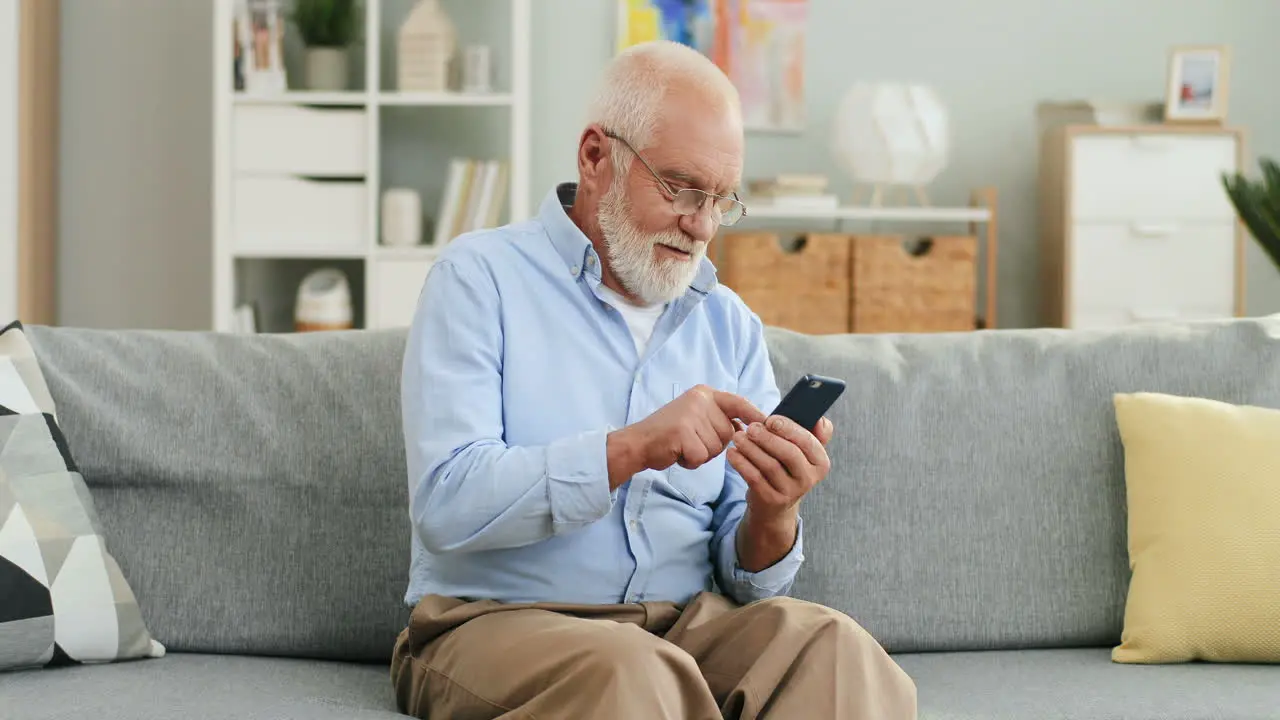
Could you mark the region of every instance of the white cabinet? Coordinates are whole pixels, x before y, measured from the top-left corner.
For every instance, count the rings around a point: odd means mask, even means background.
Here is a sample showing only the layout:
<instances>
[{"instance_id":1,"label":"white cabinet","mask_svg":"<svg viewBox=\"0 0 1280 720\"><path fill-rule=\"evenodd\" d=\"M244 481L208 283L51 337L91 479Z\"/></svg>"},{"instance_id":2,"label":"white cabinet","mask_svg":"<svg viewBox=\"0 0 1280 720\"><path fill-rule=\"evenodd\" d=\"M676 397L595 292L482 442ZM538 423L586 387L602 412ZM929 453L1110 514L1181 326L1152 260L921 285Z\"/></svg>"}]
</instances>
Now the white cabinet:
<instances>
[{"instance_id":1,"label":"white cabinet","mask_svg":"<svg viewBox=\"0 0 1280 720\"><path fill-rule=\"evenodd\" d=\"M361 254L366 250L368 216L367 187L364 181L316 181L306 177L238 177L233 180L233 222L236 250L247 255L268 255L273 253L288 256L335 253Z\"/></svg>"},{"instance_id":2,"label":"white cabinet","mask_svg":"<svg viewBox=\"0 0 1280 720\"><path fill-rule=\"evenodd\" d=\"M1139 127L1066 126L1049 130L1043 139L1040 166L1040 226L1043 299L1047 325L1071 328L1111 327L1138 323L1231 317L1243 314L1243 236L1222 183L1222 175L1239 168L1243 152L1241 132L1230 128L1160 125Z\"/></svg>"},{"instance_id":3,"label":"white cabinet","mask_svg":"<svg viewBox=\"0 0 1280 720\"><path fill-rule=\"evenodd\" d=\"M375 260L372 281L372 312L371 328L403 328L411 325L424 282L433 262L431 258L406 258L388 257Z\"/></svg>"},{"instance_id":4,"label":"white cabinet","mask_svg":"<svg viewBox=\"0 0 1280 720\"><path fill-rule=\"evenodd\" d=\"M322 177L363 177L368 169L368 114L365 108L244 105L234 109L234 171L239 174L277 174Z\"/></svg>"}]
</instances>

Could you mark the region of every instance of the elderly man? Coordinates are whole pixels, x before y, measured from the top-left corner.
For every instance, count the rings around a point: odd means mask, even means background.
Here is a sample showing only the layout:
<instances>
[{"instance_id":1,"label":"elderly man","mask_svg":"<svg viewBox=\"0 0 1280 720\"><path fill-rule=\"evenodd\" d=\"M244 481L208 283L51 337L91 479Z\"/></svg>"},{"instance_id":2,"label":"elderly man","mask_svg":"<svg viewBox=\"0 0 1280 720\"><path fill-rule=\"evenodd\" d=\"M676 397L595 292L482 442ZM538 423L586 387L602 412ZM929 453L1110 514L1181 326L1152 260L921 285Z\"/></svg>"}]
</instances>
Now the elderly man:
<instances>
[{"instance_id":1,"label":"elderly man","mask_svg":"<svg viewBox=\"0 0 1280 720\"><path fill-rule=\"evenodd\" d=\"M403 369L403 413L413 534L408 603L415 609L394 650L391 676L401 710L423 718L826 718L888 720L916 717L914 684L867 633L842 613L786 597L803 557L799 500L828 473L829 419L809 429L766 413L780 400L758 319L717 277L704 252L719 226L735 223L745 210L738 196L744 144L738 97L725 75L702 55L682 45L658 42L624 51L607 69L577 152L579 183L556 187L531 221L465 235L447 246L425 282L408 340Z\"/></svg>"}]
</instances>

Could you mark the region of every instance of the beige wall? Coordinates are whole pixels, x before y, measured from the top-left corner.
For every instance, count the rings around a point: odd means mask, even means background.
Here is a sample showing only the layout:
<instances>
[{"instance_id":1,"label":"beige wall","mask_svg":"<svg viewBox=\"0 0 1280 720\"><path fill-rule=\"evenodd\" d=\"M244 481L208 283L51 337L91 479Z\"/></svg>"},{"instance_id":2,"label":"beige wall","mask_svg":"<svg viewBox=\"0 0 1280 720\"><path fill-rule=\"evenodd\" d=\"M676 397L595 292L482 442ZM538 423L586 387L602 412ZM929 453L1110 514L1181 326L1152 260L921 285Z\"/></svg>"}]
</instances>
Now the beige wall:
<instances>
[{"instance_id":1,"label":"beige wall","mask_svg":"<svg viewBox=\"0 0 1280 720\"><path fill-rule=\"evenodd\" d=\"M18 151L17 136L18 110L18 35L19 21L17 0L0 0L0 327L17 318L18 306L17 259L17 201Z\"/></svg>"},{"instance_id":2,"label":"beige wall","mask_svg":"<svg viewBox=\"0 0 1280 720\"><path fill-rule=\"evenodd\" d=\"M801 135L749 135L746 174L763 175L784 171L828 172L846 194L849 186L827 152L830 120L845 88L857 80L908 80L933 84L949 107L953 130L953 160L929 192L935 204L964 204L972 186L991 184L999 190L1002 215L998 318L1003 326L1037 325L1036 170L1035 106L1039 101L1096 97L1116 99L1163 99L1168 46L1186 43L1228 43L1235 49L1230 120L1249 129L1251 168L1257 153L1280 156L1280 95L1275 91L1280 52L1274 29L1280 26L1280 0L1076 0L1047 3L1024 0L812 0L807 65L809 128ZM552 183L573 177L575 150L588 84L613 51L614 2L585 3L580 0L535 0L534 7L533 190L538 200ZM1280 274L1250 240L1248 309L1252 315L1280 311ZM846 225L885 231L899 226Z\"/></svg>"},{"instance_id":3,"label":"beige wall","mask_svg":"<svg viewBox=\"0 0 1280 720\"><path fill-rule=\"evenodd\" d=\"M962 3L945 0L811 0L808 94L811 125L802 135L751 135L746 172L759 175L787 170L820 171L841 178L826 149L830 118L843 90L855 80L904 79L930 83L940 91L950 110L954 129L952 163L930 191L936 203L964 203L971 186L992 184L1001 192L1000 319L1005 327L1037 324L1034 107L1040 100L1086 98L1157 99L1164 93L1166 48L1177 43L1231 43L1235 52L1230 119L1250 131L1250 161L1259 154L1280 155L1280 96L1273 91L1280 55L1273 28L1280 27L1280 3L1275 0L1081 0L1052 3L1002 0ZM207 327L210 316L211 61L210 0L73 0L63 9L60 277L61 322L96 326ZM576 142L588 85L613 51L614 0L533 0L533 202L558 181L572 177ZM1280 275L1250 241L1248 310L1254 314L1280 311Z\"/></svg>"},{"instance_id":4,"label":"beige wall","mask_svg":"<svg viewBox=\"0 0 1280 720\"><path fill-rule=\"evenodd\" d=\"M61 324L97 327L203 328L211 324L211 284L212 4L206 0L71 0L62 4L62 31L58 318Z\"/></svg>"}]
</instances>

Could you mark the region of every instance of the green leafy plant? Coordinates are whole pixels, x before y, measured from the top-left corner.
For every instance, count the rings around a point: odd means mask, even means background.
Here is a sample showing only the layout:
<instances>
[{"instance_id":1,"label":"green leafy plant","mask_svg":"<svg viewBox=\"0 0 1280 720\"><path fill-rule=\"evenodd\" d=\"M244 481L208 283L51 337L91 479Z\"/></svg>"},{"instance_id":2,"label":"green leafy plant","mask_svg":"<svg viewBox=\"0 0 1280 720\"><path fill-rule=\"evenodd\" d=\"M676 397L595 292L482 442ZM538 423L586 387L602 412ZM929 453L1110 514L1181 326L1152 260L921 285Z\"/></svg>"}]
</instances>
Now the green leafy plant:
<instances>
[{"instance_id":1,"label":"green leafy plant","mask_svg":"<svg viewBox=\"0 0 1280 720\"><path fill-rule=\"evenodd\" d=\"M1258 162L1262 172L1261 178L1256 180L1247 178L1240 172L1224 174L1222 180L1227 193L1241 221L1277 267L1280 270L1280 165L1268 158L1263 158Z\"/></svg>"},{"instance_id":2,"label":"green leafy plant","mask_svg":"<svg viewBox=\"0 0 1280 720\"><path fill-rule=\"evenodd\" d=\"M298 29L305 45L309 47L345 47L353 42L357 29L357 6L355 0L296 0L291 16L292 21Z\"/></svg>"}]
</instances>

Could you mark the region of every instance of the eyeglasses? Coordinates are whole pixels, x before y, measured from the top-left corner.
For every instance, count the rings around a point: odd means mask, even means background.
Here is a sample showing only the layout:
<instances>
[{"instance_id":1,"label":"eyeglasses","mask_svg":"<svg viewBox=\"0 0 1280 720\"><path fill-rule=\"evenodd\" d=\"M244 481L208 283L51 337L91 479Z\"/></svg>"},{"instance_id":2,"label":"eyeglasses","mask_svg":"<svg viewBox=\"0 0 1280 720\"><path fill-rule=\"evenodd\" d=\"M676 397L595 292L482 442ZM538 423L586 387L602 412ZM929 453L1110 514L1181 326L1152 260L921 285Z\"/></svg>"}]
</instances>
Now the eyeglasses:
<instances>
[{"instance_id":1,"label":"eyeglasses","mask_svg":"<svg viewBox=\"0 0 1280 720\"><path fill-rule=\"evenodd\" d=\"M603 133L608 137L619 141L639 159L671 198L673 210L680 215L691 215L699 212L707 201L711 200L711 216L720 226L731 226L738 222L746 213L746 208L735 192L732 197L718 195L694 188L684 188L677 191L673 190L643 157L631 145L628 141L610 130Z\"/></svg>"}]
</instances>

